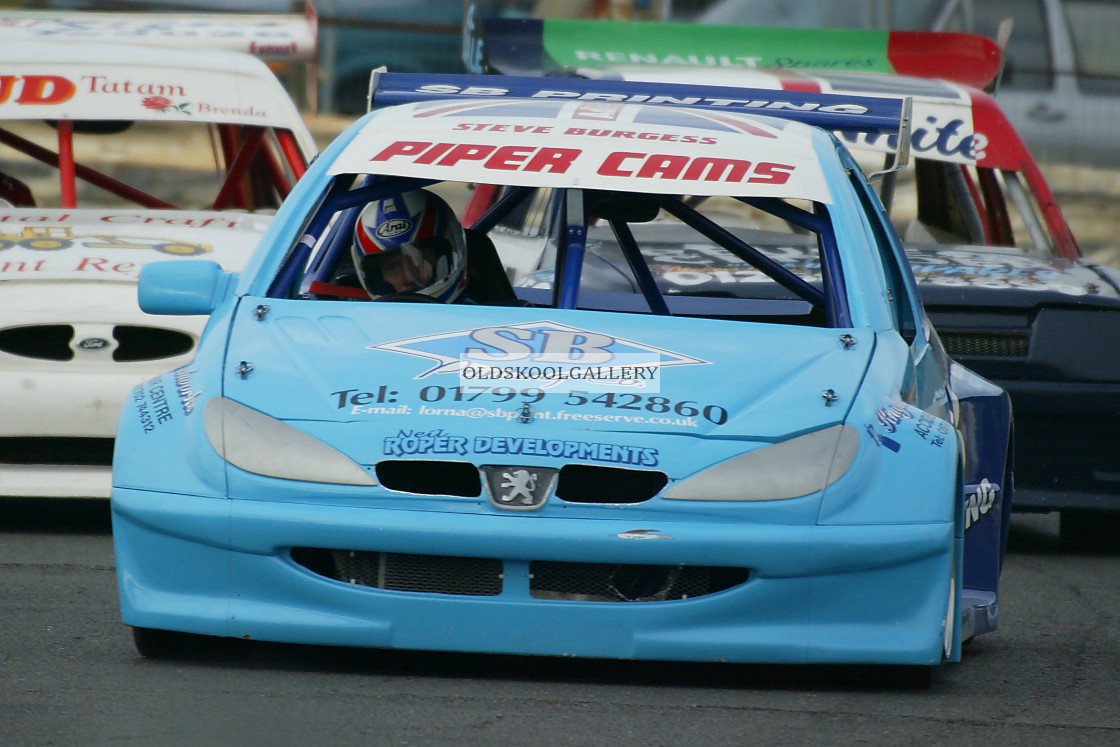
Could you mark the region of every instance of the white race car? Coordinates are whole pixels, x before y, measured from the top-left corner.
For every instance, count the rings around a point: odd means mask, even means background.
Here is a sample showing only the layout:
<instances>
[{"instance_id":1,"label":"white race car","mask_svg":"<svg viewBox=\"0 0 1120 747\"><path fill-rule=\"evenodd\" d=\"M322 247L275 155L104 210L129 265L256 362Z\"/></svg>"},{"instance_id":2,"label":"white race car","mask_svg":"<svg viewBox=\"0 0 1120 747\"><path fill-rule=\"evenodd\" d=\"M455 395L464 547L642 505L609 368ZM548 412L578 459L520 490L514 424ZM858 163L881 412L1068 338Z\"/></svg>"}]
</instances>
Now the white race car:
<instances>
[{"instance_id":1,"label":"white race car","mask_svg":"<svg viewBox=\"0 0 1120 747\"><path fill-rule=\"evenodd\" d=\"M313 52L314 33L293 37L292 27L262 22L251 28L241 16L228 34L196 15L177 28L165 19L129 28L97 13L86 26L76 20L0 13L0 231L0 445L0 496L108 497L114 432L123 400L132 385L190 358L206 317L149 317L137 306L135 282L143 264L168 257L206 257L234 272L242 268L277 208L317 152L313 138L287 92L263 60L228 47L235 36L244 48L272 56ZM185 36L202 48L214 38L227 48L189 51L178 47Z\"/></svg>"}]
</instances>

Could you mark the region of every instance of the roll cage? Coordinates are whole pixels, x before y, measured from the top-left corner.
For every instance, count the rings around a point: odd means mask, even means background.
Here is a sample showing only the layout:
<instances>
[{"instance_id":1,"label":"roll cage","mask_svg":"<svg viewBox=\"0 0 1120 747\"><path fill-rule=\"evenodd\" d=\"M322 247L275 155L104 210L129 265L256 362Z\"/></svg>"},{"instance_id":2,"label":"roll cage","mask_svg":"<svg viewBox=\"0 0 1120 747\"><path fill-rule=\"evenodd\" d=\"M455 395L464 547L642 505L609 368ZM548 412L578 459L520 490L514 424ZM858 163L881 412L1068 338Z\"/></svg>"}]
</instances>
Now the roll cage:
<instances>
[{"instance_id":1,"label":"roll cage","mask_svg":"<svg viewBox=\"0 0 1120 747\"><path fill-rule=\"evenodd\" d=\"M512 287L490 232L541 187L471 184L477 195L462 212L468 237L469 271L467 294L475 303L528 305L567 309L596 309L660 315L679 315L748 320L787 317L794 323L841 328L853 325L841 253L830 207L816 202L719 193L787 225L786 234L816 248L812 273L801 272L749 238L749 233L725 225L695 207L689 196L578 188L574 185L552 188L546 229L552 246L549 287ZM370 107L374 110L423 102L447 102L450 107L470 107L472 101L539 100L653 104L660 108L686 107L713 112L748 112L815 125L827 131L853 131L897 135L901 144L892 167L902 167L909 156L910 99L812 94L798 92L601 80L389 73L378 71L371 80ZM367 202L410 189L451 183L419 176L372 175L357 166L337 171L279 267L266 295L276 298L340 299L365 297L355 282L343 283L357 213ZM656 266L643 246L651 236L656 240L660 225L639 236L634 227L654 221L659 214L671 216L696 236L730 255L732 262L760 273L770 282L745 284L735 292L689 293L667 288L656 276ZM637 287L637 292L604 292L587 281L588 243L593 232L600 236L607 229ZM848 167L850 179L862 179L854 162ZM376 111L369 125L376 128Z\"/></svg>"},{"instance_id":2,"label":"roll cage","mask_svg":"<svg viewBox=\"0 0 1120 747\"><path fill-rule=\"evenodd\" d=\"M818 204L809 209L780 199L739 197L736 201L788 223L811 244L815 238L819 263L819 280L807 279L734 231L725 228L690 204L687 196L647 194L568 188L552 190L548 235L555 246L554 281L547 293L538 288L512 288L488 235L503 220L515 212L536 191L536 187L507 187L466 229L470 250L468 294L477 304L512 304L568 309L597 309L639 313L749 319L783 316L799 308L807 323L839 328L852 326L837 238L826 206ZM350 246L358 213L366 203L406 190L434 186L432 181L391 177L361 177L351 189L346 175L337 177L285 260L269 290L268 297L325 300L366 298L353 282L339 281L348 269ZM755 284L749 297L669 294L655 276L651 259L643 253L633 226L651 222L662 210L701 237L767 276L773 284ZM589 230L607 226L639 287L637 295L589 290L582 280Z\"/></svg>"},{"instance_id":3,"label":"roll cage","mask_svg":"<svg viewBox=\"0 0 1120 747\"><path fill-rule=\"evenodd\" d=\"M242 210L275 209L289 193L297 180L304 174L307 165L292 133L287 130L268 127L220 123L211 125L210 134L217 164L222 171L220 184L211 203L205 207L215 210L237 209ZM126 182L78 160L75 147L75 135L94 137L112 137L130 125L126 122L59 120L50 124L57 132L53 148L44 146L18 133L11 127L0 127L0 143L18 154L57 170L59 189L59 208L78 208L78 182L84 182L123 200L149 209L177 209L181 207L147 189ZM24 196L8 200L18 207L33 207L36 203L29 190L21 191ZM167 148L177 147L169 138Z\"/></svg>"}]
</instances>

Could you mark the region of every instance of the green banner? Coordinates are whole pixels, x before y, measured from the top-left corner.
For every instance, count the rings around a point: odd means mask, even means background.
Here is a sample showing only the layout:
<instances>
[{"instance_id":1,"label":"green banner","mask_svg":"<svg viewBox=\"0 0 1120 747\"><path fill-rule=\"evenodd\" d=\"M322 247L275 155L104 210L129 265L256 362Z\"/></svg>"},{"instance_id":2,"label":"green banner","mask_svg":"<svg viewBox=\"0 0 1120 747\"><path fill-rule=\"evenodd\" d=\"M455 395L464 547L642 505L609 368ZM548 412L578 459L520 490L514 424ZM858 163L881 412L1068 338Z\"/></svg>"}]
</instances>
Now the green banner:
<instances>
[{"instance_id":1,"label":"green banner","mask_svg":"<svg viewBox=\"0 0 1120 747\"><path fill-rule=\"evenodd\" d=\"M728 68L759 68L894 72L888 57L888 32L844 29L835 30L718 26L672 23L610 22L549 19L544 22L544 50L563 67L601 67L627 65L717 67Z\"/></svg>"}]
</instances>

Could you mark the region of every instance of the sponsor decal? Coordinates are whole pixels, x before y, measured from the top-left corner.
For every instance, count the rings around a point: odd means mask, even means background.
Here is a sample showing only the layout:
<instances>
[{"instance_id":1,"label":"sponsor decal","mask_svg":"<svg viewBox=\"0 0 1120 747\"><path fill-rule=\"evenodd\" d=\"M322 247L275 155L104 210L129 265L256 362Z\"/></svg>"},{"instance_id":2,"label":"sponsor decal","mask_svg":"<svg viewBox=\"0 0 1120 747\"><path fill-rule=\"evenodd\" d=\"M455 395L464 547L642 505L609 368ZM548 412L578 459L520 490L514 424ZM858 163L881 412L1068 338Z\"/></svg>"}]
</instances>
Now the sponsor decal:
<instances>
[{"instance_id":1,"label":"sponsor decal","mask_svg":"<svg viewBox=\"0 0 1120 747\"><path fill-rule=\"evenodd\" d=\"M900 451L901 447L899 442L887 436L880 434L873 425L868 424L865 426L867 434L880 446L886 448L896 453Z\"/></svg>"},{"instance_id":2,"label":"sponsor decal","mask_svg":"<svg viewBox=\"0 0 1120 747\"><path fill-rule=\"evenodd\" d=\"M31 226L21 227L4 225L4 218L0 216L0 250L17 247L37 251L53 251L67 249L77 244L88 249L149 249L180 256L189 256L210 253L213 248L209 245L164 238L131 237L106 234L76 234L70 227L56 226Z\"/></svg>"},{"instance_id":3,"label":"sponsor decal","mask_svg":"<svg viewBox=\"0 0 1120 747\"><path fill-rule=\"evenodd\" d=\"M60 106L77 98L130 95L138 96L140 108L164 114L222 114L247 118L267 118L267 113L252 105L239 107L184 100L187 96L185 85L171 82L114 78L104 75L86 75L74 80L58 75L0 75L0 106L7 104L22 106Z\"/></svg>"},{"instance_id":4,"label":"sponsor decal","mask_svg":"<svg viewBox=\"0 0 1120 747\"><path fill-rule=\"evenodd\" d=\"M703 106L745 111L756 110L781 110L851 114L865 114L869 111L866 106L853 102L829 103L825 100L817 101L808 100L795 102L777 97L769 99L755 98L735 98L696 96L673 96L652 94L567 91L556 88L541 89L528 93L496 87L470 86L464 87L452 84L431 84L417 87L416 91L422 93L493 97L512 96L540 99L607 102L619 104L630 103L669 104L683 106Z\"/></svg>"},{"instance_id":5,"label":"sponsor decal","mask_svg":"<svg viewBox=\"0 0 1120 747\"><path fill-rule=\"evenodd\" d=\"M58 105L70 100L77 93L77 87L74 82L62 76L54 75L0 75L0 104L13 103L19 105Z\"/></svg>"},{"instance_id":6,"label":"sponsor decal","mask_svg":"<svg viewBox=\"0 0 1120 747\"><path fill-rule=\"evenodd\" d=\"M1077 296L1091 294L1099 290L1076 280L1052 265L1029 257L1020 257L963 250L943 250L935 254L913 251L909 254L914 273L921 284L948 287L970 287L1000 289L1007 288L1059 292Z\"/></svg>"},{"instance_id":7,"label":"sponsor decal","mask_svg":"<svg viewBox=\"0 0 1120 747\"><path fill-rule=\"evenodd\" d=\"M481 123L459 123L451 129L459 131L529 133L547 135L556 134L627 140L636 140L672 142L706 145L717 145L718 139L714 137L673 133L590 127L568 127L561 130L551 126Z\"/></svg>"},{"instance_id":8,"label":"sponsor decal","mask_svg":"<svg viewBox=\"0 0 1120 747\"><path fill-rule=\"evenodd\" d=\"M185 96L185 88L180 84L171 84L160 82L139 82L131 80L115 80L99 75L81 76L82 84L80 88L84 92L94 94L136 94L161 99L172 96L179 97Z\"/></svg>"},{"instance_id":9,"label":"sponsor decal","mask_svg":"<svg viewBox=\"0 0 1120 747\"><path fill-rule=\"evenodd\" d=\"M60 267L61 263L46 260L28 261L23 260L5 261L0 261L0 274L30 273L41 272L60 272L87 273L91 275L109 274L124 275L132 275L139 269L135 262L113 262L107 258L82 257L67 263L67 267Z\"/></svg>"},{"instance_id":10,"label":"sponsor decal","mask_svg":"<svg viewBox=\"0 0 1120 747\"><path fill-rule=\"evenodd\" d=\"M521 418L525 407L539 403L545 398L545 391L539 387L517 388L506 386L444 386L432 384L423 387L417 392L405 392L382 385L370 391L353 388L332 392L338 410L345 410L350 415L418 415L438 417L465 417L473 419L495 418L510 421ZM729 417L726 407L701 401L627 392L592 392L573 390L567 392L562 406L576 410L532 410L534 419L581 422L649 424L698 427L700 417L715 425L723 425ZM401 398L414 400L418 397L423 402L437 405L422 404L415 410L411 404L398 403ZM594 412L603 409L617 411L612 413ZM509 403L510 410L500 406Z\"/></svg>"},{"instance_id":11,"label":"sponsor decal","mask_svg":"<svg viewBox=\"0 0 1120 747\"><path fill-rule=\"evenodd\" d=\"M1000 487L998 484L991 483L987 478L983 478L979 484L966 486L965 513L964 518L966 531L982 517L987 515L995 506Z\"/></svg>"},{"instance_id":12,"label":"sponsor decal","mask_svg":"<svg viewBox=\"0 0 1120 747\"><path fill-rule=\"evenodd\" d=\"M139 423L145 435L155 431L157 427L173 420L175 416L169 403L167 389L162 379L156 379L142 384L135 388L132 393L133 404L136 409Z\"/></svg>"},{"instance_id":13,"label":"sponsor decal","mask_svg":"<svg viewBox=\"0 0 1120 747\"><path fill-rule=\"evenodd\" d=\"M77 348L82 350L97 351L106 349L111 345L110 341L104 338L91 337L83 339L77 343Z\"/></svg>"},{"instance_id":14,"label":"sponsor decal","mask_svg":"<svg viewBox=\"0 0 1120 747\"><path fill-rule=\"evenodd\" d=\"M183 97L185 93L183 85L161 82L112 79L102 75L84 75L75 81L61 75L0 75L0 104L13 103L17 105L52 106L65 104L79 94L135 94L145 97L140 101L143 107L160 111L185 111L186 104L173 104L170 97Z\"/></svg>"},{"instance_id":15,"label":"sponsor decal","mask_svg":"<svg viewBox=\"0 0 1120 747\"><path fill-rule=\"evenodd\" d=\"M949 424L942 420L935 418L927 413L922 413L919 417L915 427L915 431L919 437L931 445L931 446L940 447L944 445L946 438L950 432L950 428Z\"/></svg>"},{"instance_id":16,"label":"sponsor decal","mask_svg":"<svg viewBox=\"0 0 1120 747\"><path fill-rule=\"evenodd\" d=\"M577 48L573 50L576 60L581 63L596 63L608 65L620 64L683 67L746 68L757 69L762 58L757 56L678 54L641 53L621 51L597 51ZM803 67L807 65L797 65Z\"/></svg>"},{"instance_id":17,"label":"sponsor decal","mask_svg":"<svg viewBox=\"0 0 1120 747\"><path fill-rule=\"evenodd\" d=\"M406 233L412 229L412 222L405 219L392 219L384 222L376 228L376 235L381 238L392 238Z\"/></svg>"},{"instance_id":18,"label":"sponsor decal","mask_svg":"<svg viewBox=\"0 0 1120 747\"><path fill-rule=\"evenodd\" d=\"M203 228L212 227L233 229L247 224L244 216L216 217L186 217L175 215L149 215L141 213L109 213L93 218L87 215L77 216L73 214L53 210L39 214L27 214L26 210L18 214L0 214L0 239L4 234L16 231L26 232L19 238L32 238L35 231L62 232L74 230L63 226L42 226L41 224L64 224L76 219L80 224L95 220L106 223L119 224L173 226L179 228ZM129 237L92 235L107 241L125 241ZM40 227L20 227L25 224L40 224ZM139 241L151 241L148 239L135 239Z\"/></svg>"},{"instance_id":19,"label":"sponsor decal","mask_svg":"<svg viewBox=\"0 0 1120 747\"><path fill-rule=\"evenodd\" d=\"M165 238L131 237L106 234L87 235L75 234L70 228L57 226L31 226L7 225L6 216L0 216L0 254L6 250L16 250L7 261L0 258L0 275L11 275L27 273L79 273L94 276L118 275L123 276L134 275L141 268L139 263L83 253L90 250L105 250L128 249L150 250L177 257L199 256L213 252L211 245ZM19 250L37 253L50 253L59 252L60 256L48 259L30 258ZM84 250L82 254L66 250Z\"/></svg>"},{"instance_id":20,"label":"sponsor decal","mask_svg":"<svg viewBox=\"0 0 1120 747\"><path fill-rule=\"evenodd\" d=\"M191 374L198 372L194 369L180 368L173 372L174 381L184 416L188 416L192 414L195 408L195 401L203 393L199 390L195 390L192 385Z\"/></svg>"},{"instance_id":21,"label":"sponsor decal","mask_svg":"<svg viewBox=\"0 0 1120 747\"><path fill-rule=\"evenodd\" d=\"M654 248L646 254L650 259L650 268L655 275L672 285L683 288L694 288L705 285L731 285L774 281L767 274L716 245L689 244L681 247L667 248ZM771 259L810 283L819 283L822 277L820 260L806 252L806 248L789 246L754 245Z\"/></svg>"},{"instance_id":22,"label":"sponsor decal","mask_svg":"<svg viewBox=\"0 0 1120 747\"><path fill-rule=\"evenodd\" d=\"M876 420L884 429L888 433L895 433L900 422L905 419L912 419L915 417L910 408L904 404L900 403L893 403L889 408L879 407L876 411Z\"/></svg>"},{"instance_id":23,"label":"sponsor decal","mask_svg":"<svg viewBox=\"0 0 1120 747\"><path fill-rule=\"evenodd\" d=\"M191 105L189 102L182 102L178 104L173 103L170 99L162 96L149 96L142 99L141 104L143 107L164 113L181 113L191 115L188 110Z\"/></svg>"},{"instance_id":24,"label":"sponsor decal","mask_svg":"<svg viewBox=\"0 0 1120 747\"><path fill-rule=\"evenodd\" d=\"M371 346L375 350L382 350L424 358L436 364L413 378L420 379L437 374L461 374L464 366L502 366L601 367L613 365L620 357L642 356L646 365L661 369L672 366L709 364L709 362L669 350L593 331L543 320L527 323L461 330L399 340Z\"/></svg>"},{"instance_id":25,"label":"sponsor decal","mask_svg":"<svg viewBox=\"0 0 1120 747\"><path fill-rule=\"evenodd\" d=\"M769 184L777 186L787 183L797 168L793 165L767 161L754 162L737 158L615 151L604 156L595 171L600 175L610 177L668 180ZM373 156L370 161L405 161L416 164L455 167L462 163L477 162L485 169L505 172L516 171L565 175L583 153L583 149L540 146L474 144L461 142L395 141Z\"/></svg>"},{"instance_id":26,"label":"sponsor decal","mask_svg":"<svg viewBox=\"0 0 1120 747\"><path fill-rule=\"evenodd\" d=\"M444 433L442 429L437 429L430 431L411 431L401 430L394 436L389 436L384 439L383 446L383 453L388 456L411 456L419 454L428 455L456 455L461 456L467 454L468 438L461 436L455 436Z\"/></svg>"},{"instance_id":27,"label":"sponsor decal","mask_svg":"<svg viewBox=\"0 0 1120 747\"><path fill-rule=\"evenodd\" d=\"M199 102L196 107L197 114L216 114L248 118L253 118L264 119L268 117L268 113L251 105L244 107L220 106L204 102Z\"/></svg>"},{"instance_id":28,"label":"sponsor decal","mask_svg":"<svg viewBox=\"0 0 1120 747\"><path fill-rule=\"evenodd\" d=\"M219 18L205 14L182 15L182 21L159 17L149 17L142 13L113 13L91 14L50 12L35 17L7 18L0 21L0 35L5 39L27 39L118 41L154 44L164 47L196 50L208 47L246 51L265 60L294 58L298 61L314 61L315 49L314 25L301 15L243 14Z\"/></svg>"},{"instance_id":29,"label":"sponsor decal","mask_svg":"<svg viewBox=\"0 0 1120 747\"><path fill-rule=\"evenodd\" d=\"M597 366L560 368L555 366L517 366L511 367L489 366L473 366L467 361L460 370L460 377L465 380L492 381L510 380L529 381L573 380L590 382L605 381L626 381L648 379L653 380L657 375L659 367L638 365L628 366Z\"/></svg>"},{"instance_id":30,"label":"sponsor decal","mask_svg":"<svg viewBox=\"0 0 1120 747\"><path fill-rule=\"evenodd\" d=\"M931 115L927 120L927 127L915 126L911 134L911 150L917 154L938 154L941 160L956 160L970 163L983 160L987 155L985 150L988 144L988 138L980 133L962 133L962 129L968 129L969 125L962 119L953 119L946 121L941 121ZM873 133L842 133L838 136L847 143L872 149L893 151L897 150L898 136Z\"/></svg>"},{"instance_id":31,"label":"sponsor decal","mask_svg":"<svg viewBox=\"0 0 1120 747\"><path fill-rule=\"evenodd\" d=\"M942 447L952 430L950 424L925 412L900 402L894 402L889 407L877 407L874 424L866 424L865 429L870 438L878 445L897 453L902 449L901 442L893 435L899 432L900 428L904 425L922 440L934 447Z\"/></svg>"},{"instance_id":32,"label":"sponsor decal","mask_svg":"<svg viewBox=\"0 0 1120 747\"><path fill-rule=\"evenodd\" d=\"M521 437L479 436L472 439L471 450L477 454L491 454L556 458L568 461L587 461L648 467L658 466L659 462L658 449L614 443L602 443L568 440Z\"/></svg>"},{"instance_id":33,"label":"sponsor decal","mask_svg":"<svg viewBox=\"0 0 1120 747\"><path fill-rule=\"evenodd\" d=\"M299 45L294 41L285 44L267 43L263 43L252 40L249 44L249 52L257 56L280 57L299 56Z\"/></svg>"},{"instance_id":34,"label":"sponsor decal","mask_svg":"<svg viewBox=\"0 0 1120 747\"><path fill-rule=\"evenodd\" d=\"M521 365L515 362L506 364L496 362L489 365L477 365L468 360L462 362L459 370L460 386L495 385L525 386L542 390L569 391L579 388L585 391L592 389L596 391L619 387L640 388L649 393L660 393L660 366L647 364L654 361L650 354L629 355L620 353L616 358L616 364L583 366L576 364L538 365Z\"/></svg>"},{"instance_id":35,"label":"sponsor decal","mask_svg":"<svg viewBox=\"0 0 1120 747\"><path fill-rule=\"evenodd\" d=\"M395 435L384 438L382 450L386 456L400 457L441 455L464 456L471 454L484 454L546 458L652 467L659 465L659 454L656 448L613 443L525 437L479 436L471 438L451 434L439 429L427 431L401 429Z\"/></svg>"}]
</instances>

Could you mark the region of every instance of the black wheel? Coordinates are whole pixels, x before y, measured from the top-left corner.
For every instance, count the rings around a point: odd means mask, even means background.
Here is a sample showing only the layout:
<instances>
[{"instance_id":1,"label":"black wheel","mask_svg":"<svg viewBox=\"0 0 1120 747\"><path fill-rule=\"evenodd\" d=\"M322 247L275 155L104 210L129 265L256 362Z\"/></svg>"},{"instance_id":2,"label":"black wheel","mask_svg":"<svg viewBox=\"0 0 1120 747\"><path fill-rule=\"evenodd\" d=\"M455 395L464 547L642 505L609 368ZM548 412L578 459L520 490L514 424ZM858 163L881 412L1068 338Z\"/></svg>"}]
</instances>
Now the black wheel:
<instances>
[{"instance_id":1,"label":"black wheel","mask_svg":"<svg viewBox=\"0 0 1120 747\"><path fill-rule=\"evenodd\" d=\"M373 299L375 301L421 303L443 303L438 299L421 293L411 292L398 292L379 296Z\"/></svg>"},{"instance_id":2,"label":"black wheel","mask_svg":"<svg viewBox=\"0 0 1120 747\"><path fill-rule=\"evenodd\" d=\"M155 659L170 658L183 658L197 653L199 646L199 636L181 632L135 627L132 629L135 646L143 657Z\"/></svg>"},{"instance_id":3,"label":"black wheel","mask_svg":"<svg viewBox=\"0 0 1120 747\"><path fill-rule=\"evenodd\" d=\"M1111 512L1084 510L1061 510L1059 523L1060 545L1064 551L1075 552L1096 552L1115 551L1120 549L1120 512Z\"/></svg>"},{"instance_id":4,"label":"black wheel","mask_svg":"<svg viewBox=\"0 0 1120 747\"><path fill-rule=\"evenodd\" d=\"M899 667L893 678L893 685L900 689L923 690L932 688L936 674L940 670L938 666L913 665Z\"/></svg>"}]
</instances>

